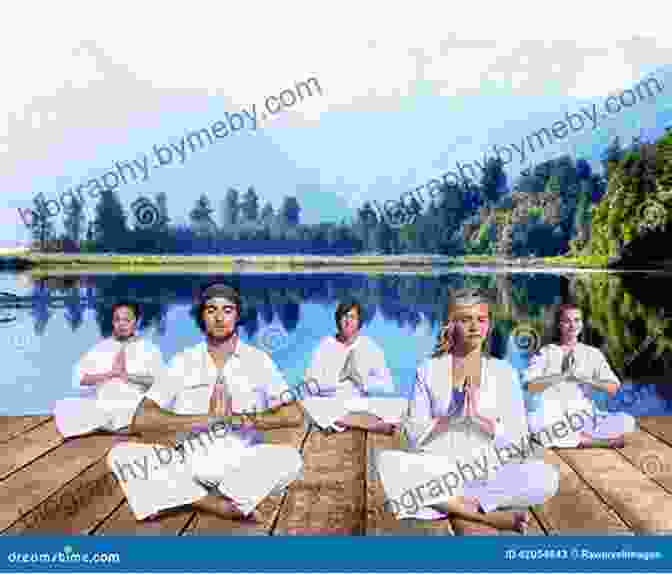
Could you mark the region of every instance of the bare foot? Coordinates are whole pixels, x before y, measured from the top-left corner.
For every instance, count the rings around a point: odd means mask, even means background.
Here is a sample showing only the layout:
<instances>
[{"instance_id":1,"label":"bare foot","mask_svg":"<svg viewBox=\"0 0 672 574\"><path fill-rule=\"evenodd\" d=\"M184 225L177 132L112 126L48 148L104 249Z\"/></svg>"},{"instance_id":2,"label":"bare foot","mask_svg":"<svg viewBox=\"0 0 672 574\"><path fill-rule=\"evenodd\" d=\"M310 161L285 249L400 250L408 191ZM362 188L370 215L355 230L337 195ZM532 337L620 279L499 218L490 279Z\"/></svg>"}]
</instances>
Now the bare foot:
<instances>
[{"instance_id":1,"label":"bare foot","mask_svg":"<svg viewBox=\"0 0 672 574\"><path fill-rule=\"evenodd\" d=\"M579 448L606 448L619 449L624 448L625 444L624 436L622 435L607 439L596 439L585 433L580 433L580 439Z\"/></svg>"},{"instance_id":2,"label":"bare foot","mask_svg":"<svg viewBox=\"0 0 672 574\"><path fill-rule=\"evenodd\" d=\"M244 515L234 502L229 499L216 495L210 495L192 504L198 509L213 513L224 518L231 519L245 519Z\"/></svg>"},{"instance_id":3,"label":"bare foot","mask_svg":"<svg viewBox=\"0 0 672 574\"><path fill-rule=\"evenodd\" d=\"M484 518L488 521L488 523L500 530L505 530L525 533L529 526L529 512L525 511L494 511L485 514Z\"/></svg>"}]
</instances>

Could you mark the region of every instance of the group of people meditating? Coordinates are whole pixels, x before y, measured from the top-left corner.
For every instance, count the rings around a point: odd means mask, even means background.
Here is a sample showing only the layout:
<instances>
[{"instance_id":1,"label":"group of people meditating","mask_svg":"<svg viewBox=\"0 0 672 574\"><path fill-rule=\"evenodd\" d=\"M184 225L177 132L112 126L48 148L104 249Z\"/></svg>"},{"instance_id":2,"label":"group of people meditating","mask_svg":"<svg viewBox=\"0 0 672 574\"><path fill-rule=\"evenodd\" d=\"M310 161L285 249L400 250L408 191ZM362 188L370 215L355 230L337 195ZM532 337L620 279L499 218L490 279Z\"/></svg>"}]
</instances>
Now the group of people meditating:
<instances>
[{"instance_id":1,"label":"group of people meditating","mask_svg":"<svg viewBox=\"0 0 672 574\"><path fill-rule=\"evenodd\" d=\"M55 411L56 424L66 438L101 430L148 437L134 443L132 438L113 447L106 461L118 477L137 520L186 504L227 518L254 519L255 507L268 495L279 492L301 476L303 463L300 452L291 446L260 443L258 431L312 423L328 433L357 429L390 434L400 430L406 441L402 450L378 450L374 460L386 494L390 501L409 491L418 492L413 510L397 506L396 518L440 519L456 515L497 529L526 531L529 506L543 503L558 491L559 471L543 461L543 452L488 468L508 445L524 445L527 435L567 419L568 412L584 416L581 431L573 427L551 446L567 448L623 446L623 435L634 430L636 421L626 414L597 412L590 397L594 388L615 395L620 383L600 350L577 341L583 329L581 310L571 302L559 307L557 342L543 347L533 356L522 380L509 362L492 357L487 350L492 326L489 299L477 289L454 290L447 305L447 321L440 331L435 351L419 365L409 400L393 398L394 384L381 347L361 332L362 307L354 300L338 304L335 314L337 333L320 340L305 374L305 381L315 381L319 394L298 400L269 354L241 340L237 328L243 303L240 294L228 285L217 283L204 288L192 313L205 340L179 353L165 367L158 347L136 335L140 309L131 301L120 301L112 307L113 334L84 355L74 370L74 383L82 396L58 401ZM184 438L219 424L224 432L186 458ZM428 488L422 497L418 487L459 468L463 477L466 464L473 472L451 488ZM149 471L148 459L167 444L183 454L181 462ZM540 396L542 407L527 413L524 393Z\"/></svg>"}]
</instances>

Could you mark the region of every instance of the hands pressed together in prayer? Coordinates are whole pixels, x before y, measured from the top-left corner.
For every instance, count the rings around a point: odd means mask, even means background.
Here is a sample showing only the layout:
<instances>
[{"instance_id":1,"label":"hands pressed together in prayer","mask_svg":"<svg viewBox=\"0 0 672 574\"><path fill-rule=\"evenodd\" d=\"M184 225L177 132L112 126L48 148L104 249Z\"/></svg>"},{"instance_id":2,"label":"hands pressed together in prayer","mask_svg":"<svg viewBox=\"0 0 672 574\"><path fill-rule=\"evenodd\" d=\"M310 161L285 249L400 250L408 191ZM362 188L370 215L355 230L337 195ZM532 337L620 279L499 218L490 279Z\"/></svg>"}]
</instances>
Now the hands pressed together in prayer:
<instances>
[{"instance_id":1,"label":"hands pressed together in prayer","mask_svg":"<svg viewBox=\"0 0 672 574\"><path fill-rule=\"evenodd\" d=\"M112 367L111 373L110 373L112 377L121 379L125 382L128 382L128 374L126 362L126 357L125 348L122 348L115 356Z\"/></svg>"},{"instance_id":2,"label":"hands pressed together in prayer","mask_svg":"<svg viewBox=\"0 0 672 574\"><path fill-rule=\"evenodd\" d=\"M233 416L232 398L222 383L216 383L210 400L208 413L210 416L229 417Z\"/></svg>"},{"instance_id":3,"label":"hands pressed together in prayer","mask_svg":"<svg viewBox=\"0 0 672 574\"><path fill-rule=\"evenodd\" d=\"M480 413L480 386L473 384L471 377L466 377L464 385L464 402L461 410L449 415L440 417L438 422L431 435L436 435L446 431L455 424L456 420L461 420L465 419L471 423L476 423L481 430L487 434L494 436L495 432L496 424L495 420L485 416Z\"/></svg>"}]
</instances>

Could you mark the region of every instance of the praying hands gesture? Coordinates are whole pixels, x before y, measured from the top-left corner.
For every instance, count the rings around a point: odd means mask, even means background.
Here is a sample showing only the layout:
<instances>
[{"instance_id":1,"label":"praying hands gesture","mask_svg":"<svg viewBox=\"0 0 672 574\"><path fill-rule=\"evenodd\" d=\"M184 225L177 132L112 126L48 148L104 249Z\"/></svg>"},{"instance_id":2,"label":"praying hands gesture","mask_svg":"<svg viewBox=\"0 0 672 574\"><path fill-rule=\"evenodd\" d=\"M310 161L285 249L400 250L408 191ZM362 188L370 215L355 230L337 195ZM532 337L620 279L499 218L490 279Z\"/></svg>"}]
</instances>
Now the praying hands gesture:
<instances>
[{"instance_id":1,"label":"praying hands gesture","mask_svg":"<svg viewBox=\"0 0 672 574\"><path fill-rule=\"evenodd\" d=\"M225 417L231 417L233 413L232 402L232 396L228 393L224 384L216 383L210 399L208 415L212 416Z\"/></svg>"},{"instance_id":2,"label":"praying hands gesture","mask_svg":"<svg viewBox=\"0 0 672 574\"><path fill-rule=\"evenodd\" d=\"M465 400L463 412L463 416L473 421L487 434L495 436L496 421L488 417L483 416L480 412L480 386L474 385L469 377L465 382Z\"/></svg>"},{"instance_id":3,"label":"praying hands gesture","mask_svg":"<svg viewBox=\"0 0 672 574\"><path fill-rule=\"evenodd\" d=\"M112 367L111 374L114 378L119 378L128 383L128 375L126 363L126 357L125 348L122 348L117 354L114 359Z\"/></svg>"}]
</instances>

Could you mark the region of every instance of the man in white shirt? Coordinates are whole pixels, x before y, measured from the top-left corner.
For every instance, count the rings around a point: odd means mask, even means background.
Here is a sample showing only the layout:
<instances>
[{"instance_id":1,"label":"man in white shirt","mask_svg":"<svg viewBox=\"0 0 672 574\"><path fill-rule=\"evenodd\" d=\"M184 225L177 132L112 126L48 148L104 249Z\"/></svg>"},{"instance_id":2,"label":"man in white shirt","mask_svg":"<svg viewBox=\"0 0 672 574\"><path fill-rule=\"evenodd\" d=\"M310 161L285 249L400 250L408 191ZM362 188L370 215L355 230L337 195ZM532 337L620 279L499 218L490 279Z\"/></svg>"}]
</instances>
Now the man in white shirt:
<instances>
[{"instance_id":1,"label":"man in white shirt","mask_svg":"<svg viewBox=\"0 0 672 574\"><path fill-rule=\"evenodd\" d=\"M80 398L69 398L57 402L54 415L58 429L66 438L96 430L117 431L129 426L134 413L148 388L159 378L163 364L161 352L153 343L137 336L136 331L140 314L139 305L129 301L119 301L112 306L112 336L102 340L83 356L73 369L73 387L80 391Z\"/></svg>"},{"instance_id":2,"label":"man in white shirt","mask_svg":"<svg viewBox=\"0 0 672 574\"><path fill-rule=\"evenodd\" d=\"M313 353L311 362L304 375L306 382L315 381L319 396L332 398L338 401L344 401L357 397L369 397L371 391L376 390L392 393L394 389L391 374L386 364L383 351L372 339L360 333L362 309L360 304L355 300L339 303L335 313L335 318L338 331L336 335L323 338ZM347 414L332 424L333 430L341 431L350 428L358 428L375 432L392 433L395 428L395 424L385 422L382 418L368 413Z\"/></svg>"},{"instance_id":3,"label":"man in white shirt","mask_svg":"<svg viewBox=\"0 0 672 574\"><path fill-rule=\"evenodd\" d=\"M268 354L241 341L236 328L241 314L241 298L236 290L225 284L215 284L204 289L192 312L200 329L206 336L206 340L176 355L170 363L163 378L151 389L138 409L131 428L134 432L190 433L193 429L227 421L233 424L245 424L244 414L253 415L246 420L259 430L303 425L303 412L295 401L283 376ZM242 476L246 467L257 466L267 459L270 463L264 466L267 475L273 478L275 486L284 487L297 477L302 465L301 455L293 447L277 445L258 445L254 459L249 458L237 467ZM230 518L241 518L246 514L232 500L217 494L211 494L193 502L194 506ZM218 440L212 450L199 459L202 467L210 466L208 483L212 485L219 482L219 494L229 486L218 480L217 469L227 462L227 451Z\"/></svg>"}]
</instances>

